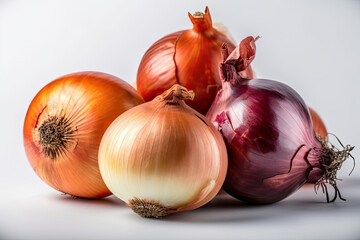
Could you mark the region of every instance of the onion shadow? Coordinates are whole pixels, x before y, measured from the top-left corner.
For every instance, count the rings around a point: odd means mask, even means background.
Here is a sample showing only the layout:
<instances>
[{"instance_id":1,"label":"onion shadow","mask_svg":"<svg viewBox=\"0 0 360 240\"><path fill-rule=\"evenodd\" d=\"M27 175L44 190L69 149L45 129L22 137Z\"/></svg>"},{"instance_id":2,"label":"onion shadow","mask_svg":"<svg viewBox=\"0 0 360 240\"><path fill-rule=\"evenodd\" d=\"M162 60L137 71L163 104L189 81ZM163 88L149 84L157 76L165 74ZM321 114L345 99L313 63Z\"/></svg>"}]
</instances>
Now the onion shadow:
<instances>
[{"instance_id":1,"label":"onion shadow","mask_svg":"<svg viewBox=\"0 0 360 240\"><path fill-rule=\"evenodd\" d=\"M347 209L360 209L360 198L353 198L349 201L345 202L341 201L337 201L333 203L327 203L325 198L312 198L308 195L303 196L301 195L289 197L277 203L261 205L249 204L236 199L227 194L222 194L217 196L207 204L199 208L192 211L184 212L175 214L162 218L163 221L171 222L192 223L201 224L235 222L242 223L261 222L265 222L271 219L283 219L296 218L302 215L312 214L316 212L320 214L329 210L342 212Z\"/></svg>"},{"instance_id":2,"label":"onion shadow","mask_svg":"<svg viewBox=\"0 0 360 240\"><path fill-rule=\"evenodd\" d=\"M221 193L223 194L218 195L211 201L205 205L197 209L191 211L174 214L166 217L162 218L163 221L173 222L192 223L207 224L211 223L240 222L256 222L274 217L270 214L264 214L264 210L268 209L270 205L256 205L247 203L234 198L229 195L225 193Z\"/></svg>"},{"instance_id":3,"label":"onion shadow","mask_svg":"<svg viewBox=\"0 0 360 240\"><path fill-rule=\"evenodd\" d=\"M126 207L125 202L124 202L118 198L113 195L108 196L101 198L87 198L77 197L67 194L64 193L53 196L57 202L58 201L65 202L73 204L90 205L114 206L117 207Z\"/></svg>"}]
</instances>

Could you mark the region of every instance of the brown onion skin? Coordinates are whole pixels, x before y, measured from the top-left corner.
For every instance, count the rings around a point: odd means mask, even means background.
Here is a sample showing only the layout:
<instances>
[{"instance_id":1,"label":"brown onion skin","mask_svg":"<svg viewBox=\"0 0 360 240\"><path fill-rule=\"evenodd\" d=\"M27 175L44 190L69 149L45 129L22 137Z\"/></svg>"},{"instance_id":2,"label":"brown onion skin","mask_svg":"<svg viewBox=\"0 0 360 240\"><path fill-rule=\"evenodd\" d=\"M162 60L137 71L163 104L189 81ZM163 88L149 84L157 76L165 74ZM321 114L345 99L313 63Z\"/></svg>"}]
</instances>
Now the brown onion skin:
<instances>
[{"instance_id":1,"label":"brown onion skin","mask_svg":"<svg viewBox=\"0 0 360 240\"><path fill-rule=\"evenodd\" d=\"M328 135L327 129L323 121L319 115L315 110L310 107L309 106L309 110L311 117L312 121L314 130L316 134L322 138L322 139L326 141L327 139L327 133Z\"/></svg>"},{"instance_id":2,"label":"brown onion skin","mask_svg":"<svg viewBox=\"0 0 360 240\"><path fill-rule=\"evenodd\" d=\"M210 14L208 8L206 7L204 16L197 18L188 13L193 24L193 28L188 30L180 31L167 35L156 42L149 48L143 57L139 66L137 76L137 89L146 101L149 101L156 97L176 83L177 83L195 92L195 99L192 101L186 101L187 104L199 112L205 115L221 85L221 81L218 69L218 66L222 59L221 54L221 47L224 42L228 44L228 48L232 51L235 47L231 40L224 34L213 28ZM253 78L254 74L250 66L246 70L241 73L244 78Z\"/></svg>"},{"instance_id":3,"label":"brown onion skin","mask_svg":"<svg viewBox=\"0 0 360 240\"><path fill-rule=\"evenodd\" d=\"M118 78L108 74L96 72L79 72L60 77L43 87L32 101L28 109L25 119L23 132L25 151L31 166L39 177L50 186L57 190L77 197L92 198L104 197L111 194L102 179L98 165L98 149L103 134L113 120L126 110L144 102L142 98L130 85ZM68 141L64 151L53 155L46 153L39 139L40 126L51 116L58 118L64 117L71 129L71 134L67 135Z\"/></svg>"}]
</instances>

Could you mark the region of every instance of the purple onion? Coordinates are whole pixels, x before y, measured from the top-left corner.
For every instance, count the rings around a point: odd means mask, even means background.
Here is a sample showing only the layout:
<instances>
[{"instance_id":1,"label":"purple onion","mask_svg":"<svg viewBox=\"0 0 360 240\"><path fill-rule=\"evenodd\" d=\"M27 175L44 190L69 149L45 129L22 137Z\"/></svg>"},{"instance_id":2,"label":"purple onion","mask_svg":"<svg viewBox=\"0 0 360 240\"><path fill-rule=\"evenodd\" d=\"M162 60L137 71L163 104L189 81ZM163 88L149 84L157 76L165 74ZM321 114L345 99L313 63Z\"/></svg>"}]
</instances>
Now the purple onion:
<instances>
[{"instance_id":1,"label":"purple onion","mask_svg":"<svg viewBox=\"0 0 360 240\"><path fill-rule=\"evenodd\" d=\"M240 62L246 62L242 57L233 53L228 57L226 45L224 45L224 62L219 66L222 77L222 86L206 116L216 126L223 136L227 147L229 163L228 172L223 188L231 195L246 202L263 204L276 202L285 198L298 189L309 180L312 180L317 188L321 187L325 192L329 203L327 184L331 185L335 190L333 201L338 197L343 199L336 185L336 173L345 159L349 157L353 147L346 145L343 150L338 150L328 143L316 137L308 108L299 94L287 85L276 81L261 79L244 79L238 74Z\"/></svg>"}]
</instances>

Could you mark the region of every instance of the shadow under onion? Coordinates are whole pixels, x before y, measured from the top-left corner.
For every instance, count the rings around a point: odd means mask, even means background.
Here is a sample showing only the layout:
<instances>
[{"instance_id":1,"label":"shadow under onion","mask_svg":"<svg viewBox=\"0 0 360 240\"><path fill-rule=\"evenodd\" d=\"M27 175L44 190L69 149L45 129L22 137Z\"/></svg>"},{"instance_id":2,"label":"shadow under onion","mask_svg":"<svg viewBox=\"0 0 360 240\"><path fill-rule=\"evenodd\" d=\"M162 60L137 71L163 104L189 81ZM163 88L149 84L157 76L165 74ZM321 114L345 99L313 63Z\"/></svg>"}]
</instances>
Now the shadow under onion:
<instances>
[{"instance_id":1,"label":"shadow under onion","mask_svg":"<svg viewBox=\"0 0 360 240\"><path fill-rule=\"evenodd\" d=\"M55 200L62 202L69 202L72 204L79 204L83 206L86 205L98 205L109 206L122 207L126 207L125 203L121 200L112 195L107 197L94 199L88 198L75 197L68 194L62 194L56 195L54 196Z\"/></svg>"}]
</instances>

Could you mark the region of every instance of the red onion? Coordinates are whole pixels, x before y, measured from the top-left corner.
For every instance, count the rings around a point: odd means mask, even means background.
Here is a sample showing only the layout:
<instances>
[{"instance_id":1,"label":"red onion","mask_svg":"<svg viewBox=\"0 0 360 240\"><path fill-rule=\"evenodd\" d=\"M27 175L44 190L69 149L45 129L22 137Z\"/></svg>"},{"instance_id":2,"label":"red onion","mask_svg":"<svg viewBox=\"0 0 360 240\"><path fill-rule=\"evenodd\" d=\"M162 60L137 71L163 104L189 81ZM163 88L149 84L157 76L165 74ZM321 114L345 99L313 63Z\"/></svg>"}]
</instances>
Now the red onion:
<instances>
[{"instance_id":1,"label":"red onion","mask_svg":"<svg viewBox=\"0 0 360 240\"><path fill-rule=\"evenodd\" d=\"M229 163L227 176L223 187L228 193L237 198L252 203L272 203L282 200L298 189L309 180L316 182L315 186L320 187L326 192L328 202L330 202L326 184L330 184L335 190L333 201L338 197L344 200L341 196L336 184L336 172L341 166L344 160L350 156L350 151L354 148L348 145L342 150L337 150L331 145L317 138L314 132L308 108L298 93L288 86L279 82L261 79L244 79L238 73L242 68L246 68L246 64L239 64L247 61L246 54L232 54L228 57L228 51L225 44L223 50L224 62L220 64L220 72L222 76L222 88L218 93L207 115L222 134L227 146Z\"/></svg>"}]
</instances>

